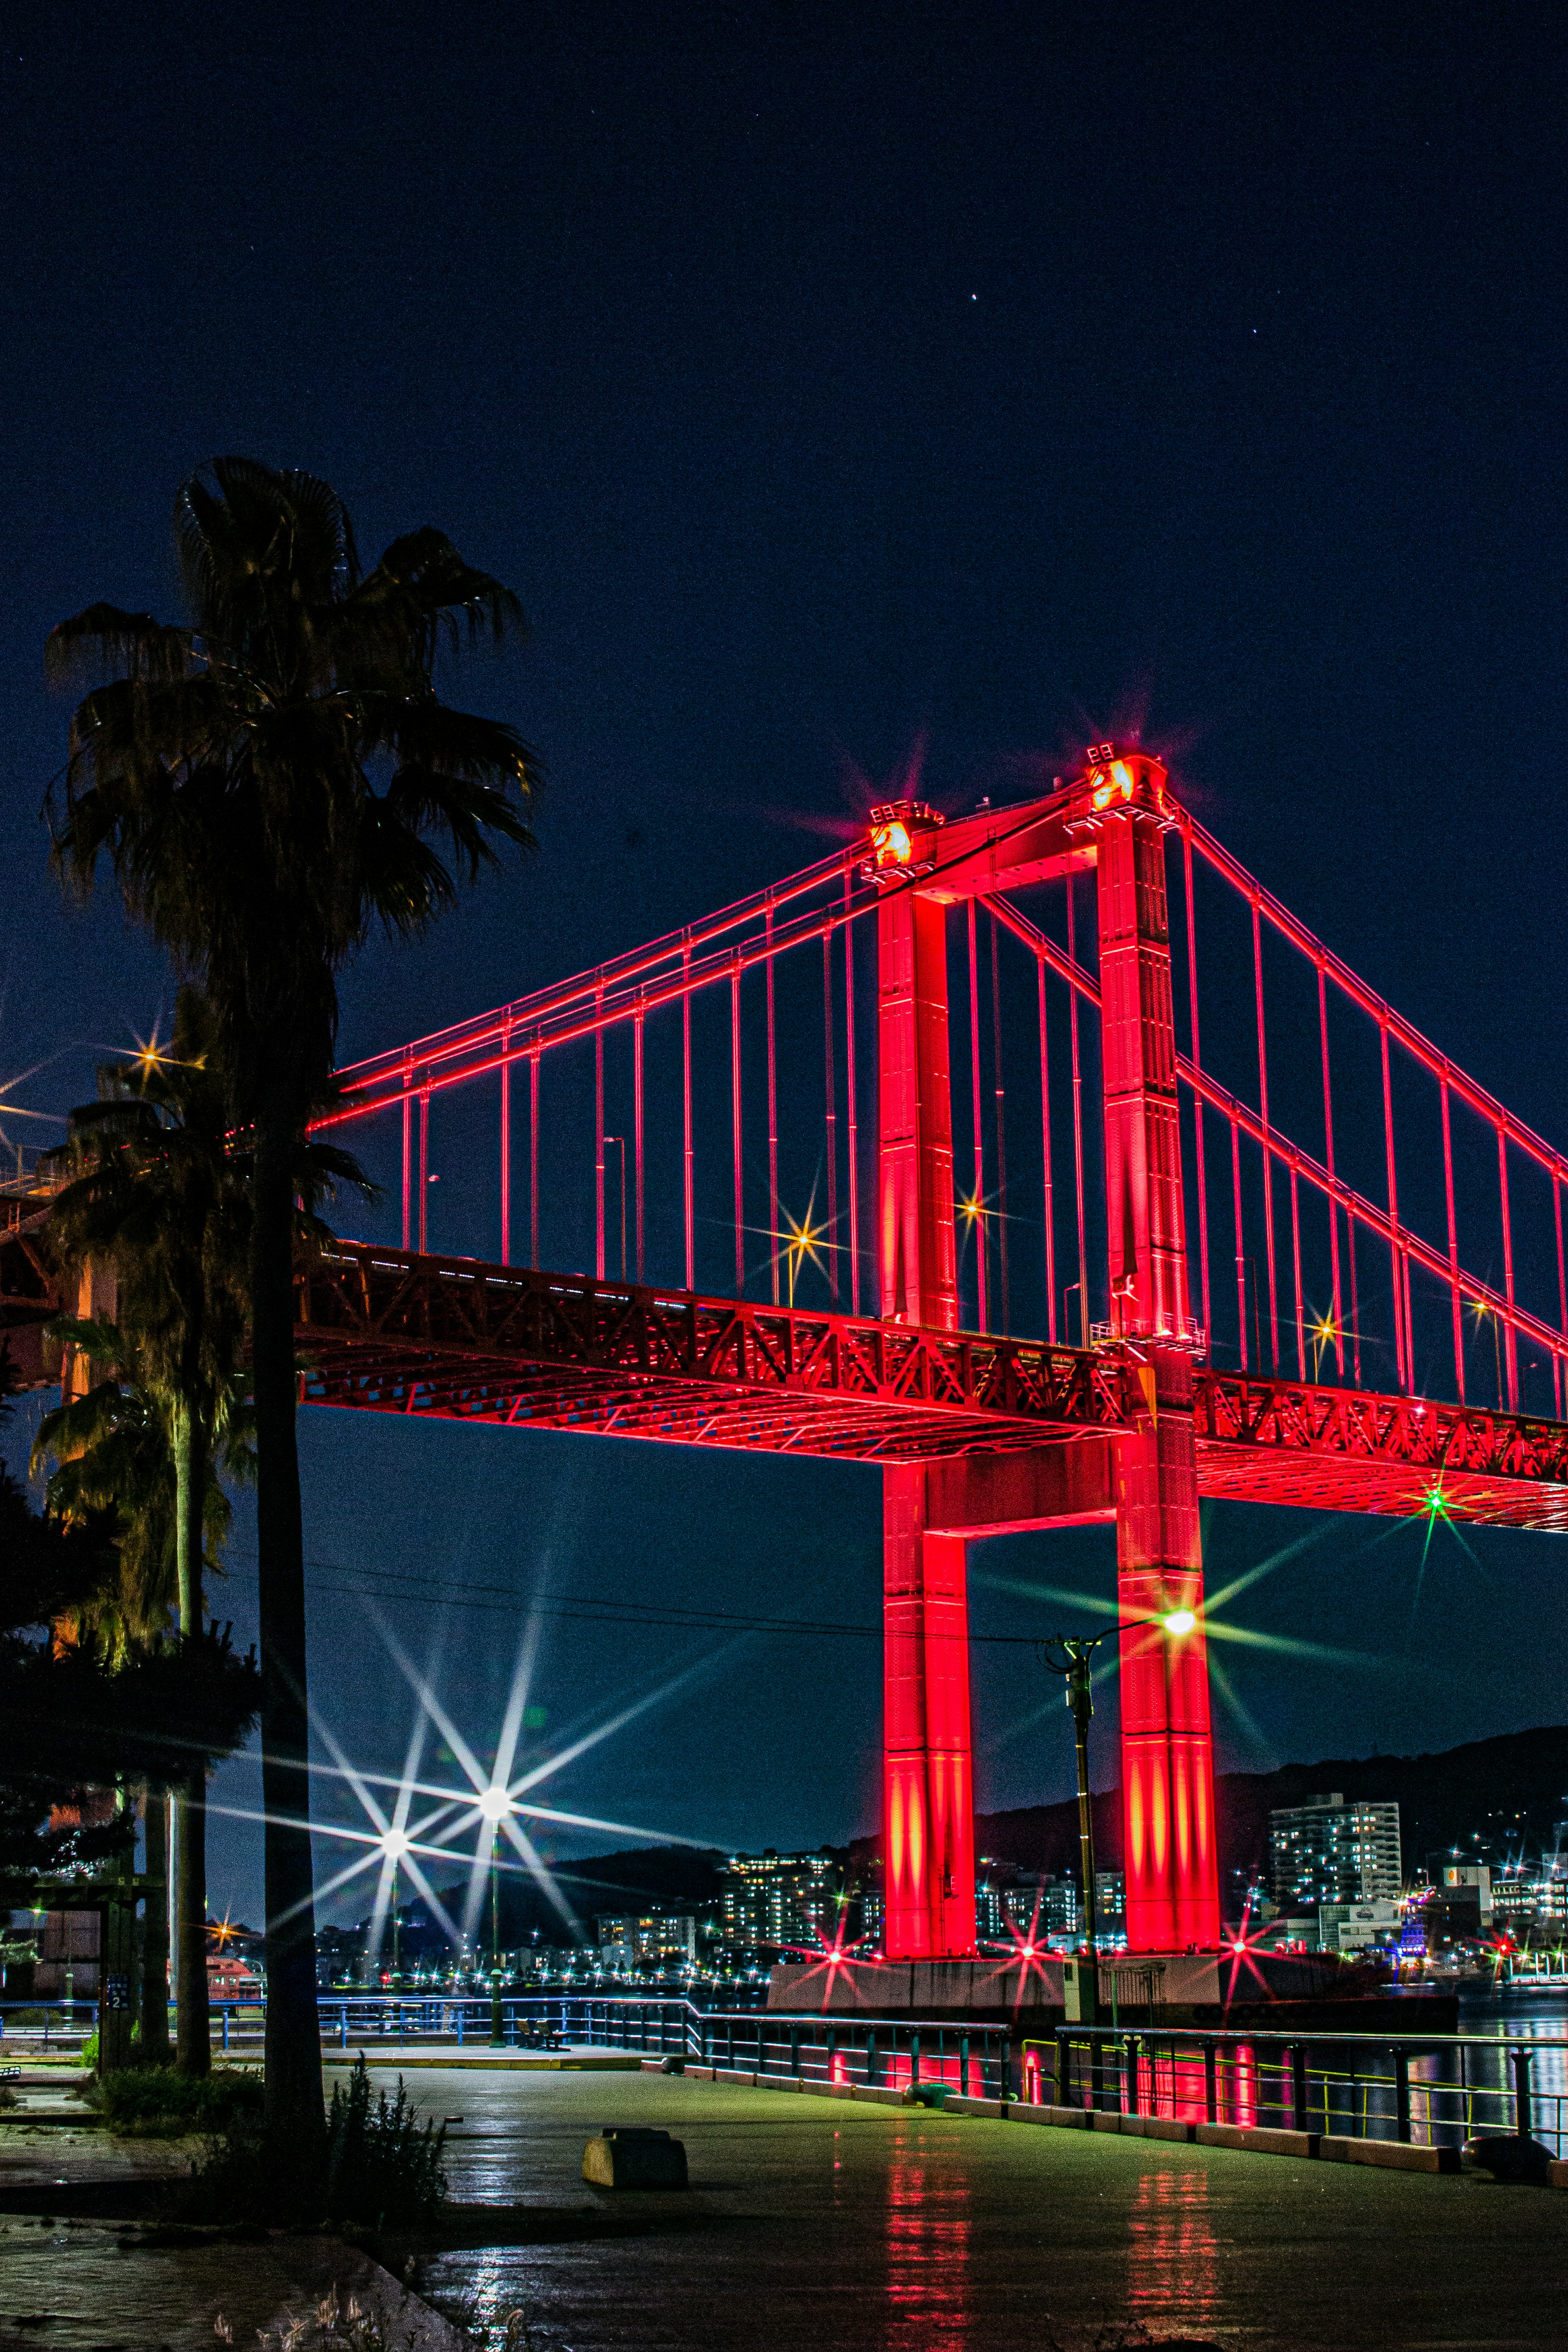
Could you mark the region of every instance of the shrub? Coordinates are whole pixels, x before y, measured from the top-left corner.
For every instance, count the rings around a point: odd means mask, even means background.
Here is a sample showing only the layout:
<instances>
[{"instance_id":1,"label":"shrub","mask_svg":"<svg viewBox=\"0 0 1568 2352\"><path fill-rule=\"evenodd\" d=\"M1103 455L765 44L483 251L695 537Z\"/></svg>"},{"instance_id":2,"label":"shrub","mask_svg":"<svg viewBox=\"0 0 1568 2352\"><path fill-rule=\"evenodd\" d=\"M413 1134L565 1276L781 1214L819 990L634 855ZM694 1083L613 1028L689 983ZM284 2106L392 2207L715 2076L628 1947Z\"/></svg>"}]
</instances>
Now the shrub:
<instances>
[{"instance_id":1,"label":"shrub","mask_svg":"<svg viewBox=\"0 0 1568 2352\"><path fill-rule=\"evenodd\" d=\"M111 2130L123 2137L165 2137L225 2133L242 2121L262 2116L264 2095L260 2078L237 2069L217 2069L204 2076L183 2075L167 2067L141 2067L115 2071L97 2086L95 2099Z\"/></svg>"},{"instance_id":2,"label":"shrub","mask_svg":"<svg viewBox=\"0 0 1568 2352\"><path fill-rule=\"evenodd\" d=\"M327 2217L379 2229L388 2223L405 2224L428 2218L444 2200L447 2184L442 2163L446 2132L431 2122L419 2125L400 2075L394 2099L381 2091L372 2108L369 2071L362 2054L357 2060L347 2089L335 2086L328 2120L325 2176Z\"/></svg>"}]
</instances>

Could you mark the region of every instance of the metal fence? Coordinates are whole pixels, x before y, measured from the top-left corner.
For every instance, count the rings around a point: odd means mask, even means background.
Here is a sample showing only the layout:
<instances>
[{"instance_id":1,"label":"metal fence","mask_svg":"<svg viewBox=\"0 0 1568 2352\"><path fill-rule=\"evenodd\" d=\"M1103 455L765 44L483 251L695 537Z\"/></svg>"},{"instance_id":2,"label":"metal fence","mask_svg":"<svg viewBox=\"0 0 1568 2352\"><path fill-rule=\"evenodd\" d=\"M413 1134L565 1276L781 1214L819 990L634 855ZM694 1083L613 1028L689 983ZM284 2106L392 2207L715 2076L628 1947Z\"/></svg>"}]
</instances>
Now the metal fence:
<instances>
[{"instance_id":1,"label":"metal fence","mask_svg":"<svg viewBox=\"0 0 1568 2352\"><path fill-rule=\"evenodd\" d=\"M1062 2027L1047 2039L1020 2041L1001 2023L703 2009L685 1998L566 1993L505 1997L431 1994L322 1995L319 2007L326 2049L443 2044L547 2051L611 2049L768 2079L792 2079L1010 2100L1124 2114L1447 2147L1480 2133L1520 2133L1564 2153L1563 2104L1568 2100L1568 2040L1509 2033L1398 2039L1376 2035ZM16 2057L29 2049L74 2051L98 2021L92 2003L0 2002L0 2049ZM262 2011L254 2000L213 2002L214 2039L234 2054L257 2054L262 2040Z\"/></svg>"},{"instance_id":2,"label":"metal fence","mask_svg":"<svg viewBox=\"0 0 1568 2352\"><path fill-rule=\"evenodd\" d=\"M1396 2041L1373 2035L1306 2036L1159 2029L1113 2032L1064 2027L1049 2041L1023 2044L1019 2095L1028 2101L1190 2121L1291 2129L1319 2134L1452 2147L1482 2133L1535 2137L1559 2156L1563 2152L1563 2105L1568 2096L1568 2041L1533 2037L1467 2035Z\"/></svg>"}]
</instances>

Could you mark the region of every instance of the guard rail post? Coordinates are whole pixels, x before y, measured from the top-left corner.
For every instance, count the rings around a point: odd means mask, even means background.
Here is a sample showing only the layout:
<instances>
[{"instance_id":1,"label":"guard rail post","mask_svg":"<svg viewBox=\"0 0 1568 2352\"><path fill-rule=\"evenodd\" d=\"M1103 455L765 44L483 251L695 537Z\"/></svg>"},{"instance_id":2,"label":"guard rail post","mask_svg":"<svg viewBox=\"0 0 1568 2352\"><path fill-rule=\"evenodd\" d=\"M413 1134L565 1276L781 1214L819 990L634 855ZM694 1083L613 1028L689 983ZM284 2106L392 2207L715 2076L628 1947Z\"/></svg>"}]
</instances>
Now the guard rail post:
<instances>
[{"instance_id":1,"label":"guard rail post","mask_svg":"<svg viewBox=\"0 0 1568 2352\"><path fill-rule=\"evenodd\" d=\"M1532 2137L1531 2090L1531 2051L1517 2047L1511 2053L1515 2092L1515 2133L1521 2139Z\"/></svg>"},{"instance_id":2,"label":"guard rail post","mask_svg":"<svg viewBox=\"0 0 1568 2352\"><path fill-rule=\"evenodd\" d=\"M1409 2077L1408 2070L1409 2063L1407 2052L1402 2046L1394 2052L1396 2123L1396 2137L1400 2142L1408 2143L1411 2138Z\"/></svg>"},{"instance_id":3,"label":"guard rail post","mask_svg":"<svg viewBox=\"0 0 1568 2352\"><path fill-rule=\"evenodd\" d=\"M1309 2129L1308 2053L1306 2044L1298 2042L1291 2048L1293 2129L1303 2134Z\"/></svg>"}]
</instances>

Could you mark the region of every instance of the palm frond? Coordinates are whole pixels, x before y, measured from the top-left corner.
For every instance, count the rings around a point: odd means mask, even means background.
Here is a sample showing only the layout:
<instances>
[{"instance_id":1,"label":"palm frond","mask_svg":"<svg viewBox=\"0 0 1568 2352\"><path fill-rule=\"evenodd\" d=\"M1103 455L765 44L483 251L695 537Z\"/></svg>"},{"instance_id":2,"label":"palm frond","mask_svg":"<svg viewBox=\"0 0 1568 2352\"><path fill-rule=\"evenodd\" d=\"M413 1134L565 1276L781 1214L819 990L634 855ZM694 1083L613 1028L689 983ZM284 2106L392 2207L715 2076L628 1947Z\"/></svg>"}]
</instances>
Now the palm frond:
<instances>
[{"instance_id":1,"label":"palm frond","mask_svg":"<svg viewBox=\"0 0 1568 2352\"><path fill-rule=\"evenodd\" d=\"M116 673L144 681L167 681L188 677L192 664L192 637L190 630L160 623L147 614L133 614L102 602L56 625L46 639L44 658L46 680L51 685L69 684L89 677Z\"/></svg>"}]
</instances>

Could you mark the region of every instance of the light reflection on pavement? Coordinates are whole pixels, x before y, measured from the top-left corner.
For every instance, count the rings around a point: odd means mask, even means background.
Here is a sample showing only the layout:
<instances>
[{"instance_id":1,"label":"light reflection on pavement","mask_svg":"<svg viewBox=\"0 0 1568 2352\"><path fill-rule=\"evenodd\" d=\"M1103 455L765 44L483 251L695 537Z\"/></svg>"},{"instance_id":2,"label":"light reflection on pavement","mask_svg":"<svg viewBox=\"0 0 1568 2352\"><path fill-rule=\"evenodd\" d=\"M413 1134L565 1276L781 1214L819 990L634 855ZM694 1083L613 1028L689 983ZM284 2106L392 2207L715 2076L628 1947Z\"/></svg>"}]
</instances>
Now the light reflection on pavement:
<instances>
[{"instance_id":1,"label":"light reflection on pavement","mask_svg":"<svg viewBox=\"0 0 1568 2352\"><path fill-rule=\"evenodd\" d=\"M747 2352L798 2344L824 2352L1025 2352L1184 2337L1270 2352L1304 2347L1561 2347L1563 2284L1568 2270L1568 2196L1473 2178L1436 2179L641 2075L539 2074L520 2078L442 2071L410 2077L410 2093L429 2114L463 2117L449 2126L448 2166L455 2200L526 2209L494 2218L509 2242L442 2254L431 2264L431 2288L476 2300L485 2321L527 2306L552 2352ZM606 2123L668 2127L686 2142L693 2187L687 2196L614 2196L581 2183L582 2143Z\"/></svg>"}]
</instances>

